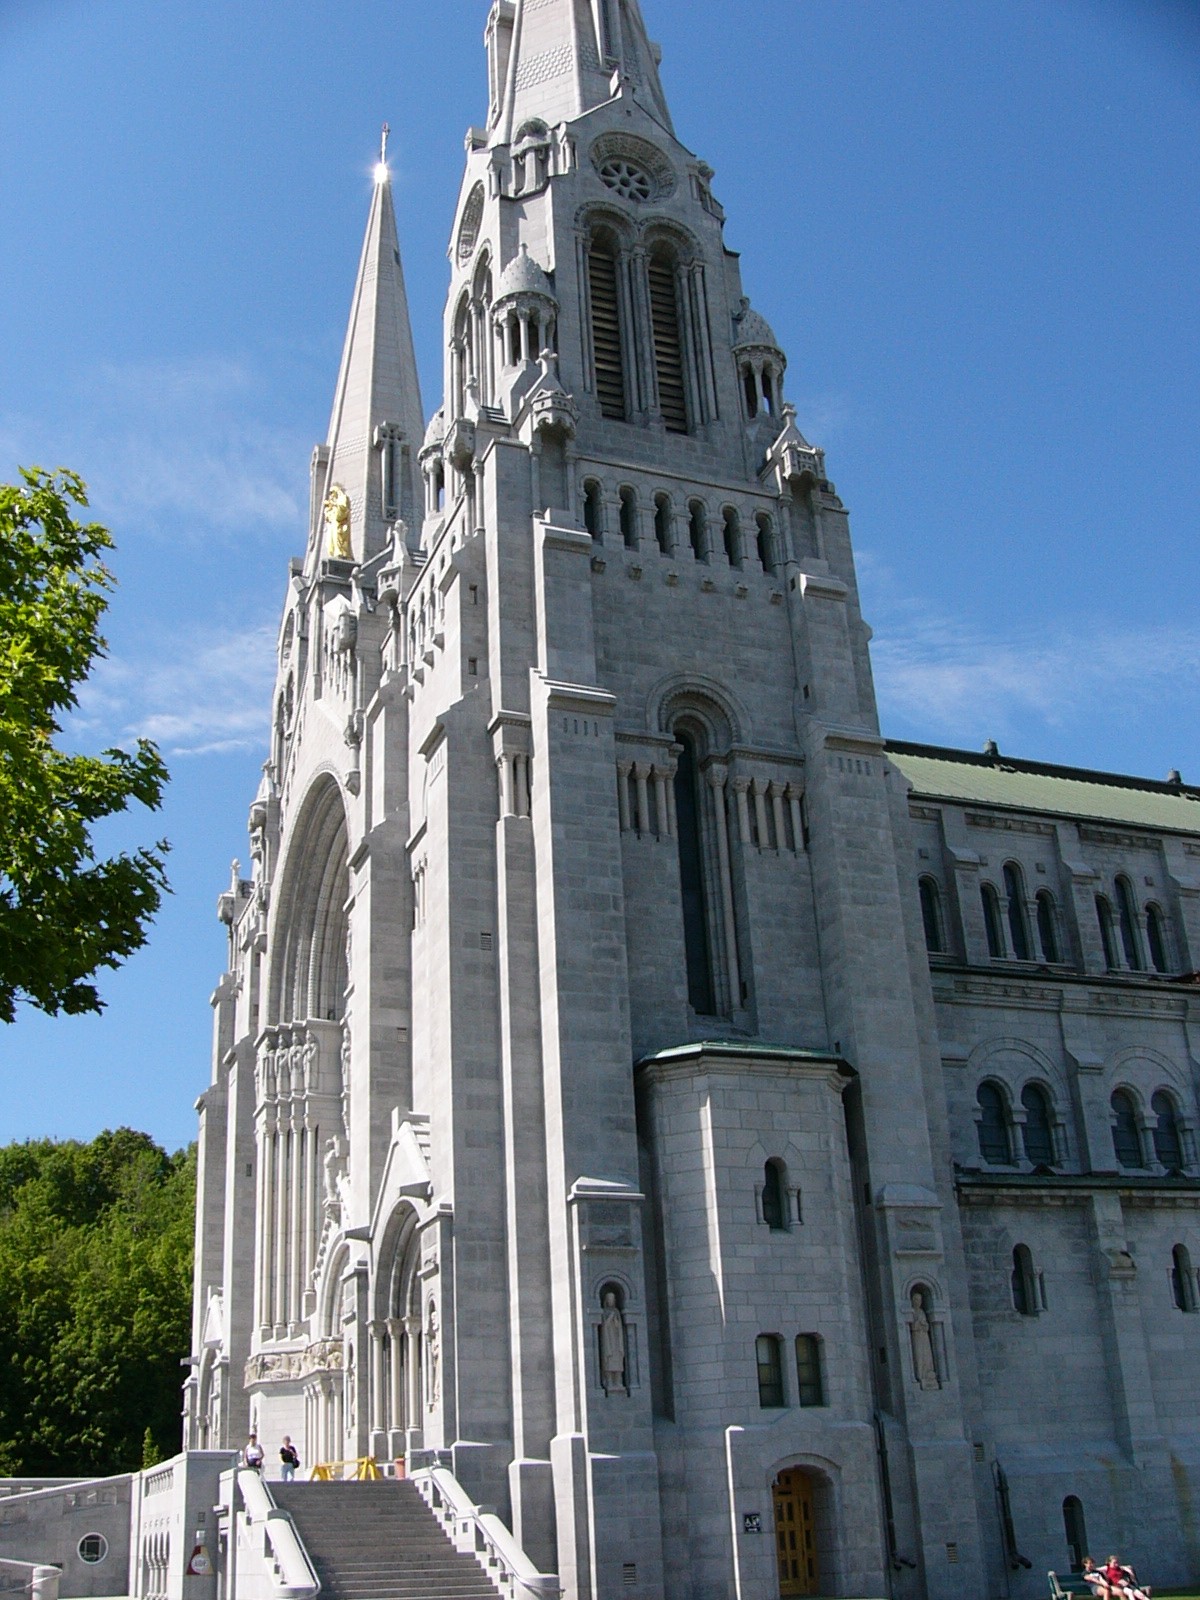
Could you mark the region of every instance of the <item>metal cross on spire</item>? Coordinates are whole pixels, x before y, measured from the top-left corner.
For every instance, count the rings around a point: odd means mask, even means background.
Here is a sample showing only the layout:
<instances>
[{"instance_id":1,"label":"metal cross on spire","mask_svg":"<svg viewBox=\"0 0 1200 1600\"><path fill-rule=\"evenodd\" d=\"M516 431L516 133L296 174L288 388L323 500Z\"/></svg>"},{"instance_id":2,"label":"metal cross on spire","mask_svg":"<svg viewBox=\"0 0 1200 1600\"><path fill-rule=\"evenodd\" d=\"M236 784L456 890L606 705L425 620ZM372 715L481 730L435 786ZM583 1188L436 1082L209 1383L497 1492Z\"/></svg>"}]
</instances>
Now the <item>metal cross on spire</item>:
<instances>
[{"instance_id":1,"label":"metal cross on spire","mask_svg":"<svg viewBox=\"0 0 1200 1600\"><path fill-rule=\"evenodd\" d=\"M386 165L387 157L387 149L390 132L390 125L385 121L382 126L380 153L380 161L381 165Z\"/></svg>"}]
</instances>

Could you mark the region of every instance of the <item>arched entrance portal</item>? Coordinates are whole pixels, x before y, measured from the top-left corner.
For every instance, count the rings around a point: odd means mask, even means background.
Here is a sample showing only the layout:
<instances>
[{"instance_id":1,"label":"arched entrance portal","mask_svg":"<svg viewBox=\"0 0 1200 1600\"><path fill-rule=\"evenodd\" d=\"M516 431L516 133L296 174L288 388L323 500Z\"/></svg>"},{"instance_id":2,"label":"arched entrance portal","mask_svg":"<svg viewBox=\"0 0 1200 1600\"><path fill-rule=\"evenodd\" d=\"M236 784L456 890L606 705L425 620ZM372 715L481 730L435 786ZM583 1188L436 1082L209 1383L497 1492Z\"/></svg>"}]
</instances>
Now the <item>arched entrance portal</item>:
<instances>
[{"instance_id":1,"label":"arched entrance portal","mask_svg":"<svg viewBox=\"0 0 1200 1600\"><path fill-rule=\"evenodd\" d=\"M773 1498L779 1592L783 1600L793 1596L810 1596L819 1593L819 1573L817 1551L815 1482L812 1475L800 1468L789 1468L780 1472L773 1486Z\"/></svg>"}]
</instances>

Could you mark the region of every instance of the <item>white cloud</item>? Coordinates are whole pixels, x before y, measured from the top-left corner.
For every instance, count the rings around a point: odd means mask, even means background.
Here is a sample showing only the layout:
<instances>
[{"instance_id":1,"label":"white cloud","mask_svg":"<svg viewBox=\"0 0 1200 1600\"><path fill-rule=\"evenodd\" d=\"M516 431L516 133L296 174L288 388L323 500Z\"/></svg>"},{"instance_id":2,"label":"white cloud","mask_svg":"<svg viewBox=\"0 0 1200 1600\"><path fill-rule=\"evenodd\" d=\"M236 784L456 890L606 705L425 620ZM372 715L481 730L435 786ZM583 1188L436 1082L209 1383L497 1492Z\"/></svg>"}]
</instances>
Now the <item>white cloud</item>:
<instances>
[{"instance_id":1,"label":"white cloud","mask_svg":"<svg viewBox=\"0 0 1200 1600\"><path fill-rule=\"evenodd\" d=\"M128 741L140 736L156 741L168 756L199 756L267 748L275 667L276 626L266 622L215 638L198 628L177 637L147 641L155 650L137 658L118 656L100 662L81 691L74 727L94 739Z\"/></svg>"},{"instance_id":2,"label":"white cloud","mask_svg":"<svg viewBox=\"0 0 1200 1600\"><path fill-rule=\"evenodd\" d=\"M993 631L980 623L949 618L900 592L891 574L867 558L859 562L869 599L865 606L875 632L872 655L883 723L894 729L898 722L929 737L1004 737L1019 734L1033 721L1055 730L1097 715L1112 715L1116 705L1126 718L1194 700L1200 678L1200 629L1170 623L1131 626L1096 617L1066 617L1050 633L1044 624Z\"/></svg>"},{"instance_id":3,"label":"white cloud","mask_svg":"<svg viewBox=\"0 0 1200 1600\"><path fill-rule=\"evenodd\" d=\"M285 529L302 533L306 518L304 469L309 447L297 432L261 420L270 403L254 370L244 361L221 357L202 357L179 362L108 364L80 375L74 384L79 402L72 415L43 419L13 414L0 417L0 456L13 462L70 463L86 477L97 516L116 523L122 543L137 534L248 538Z\"/></svg>"}]
</instances>

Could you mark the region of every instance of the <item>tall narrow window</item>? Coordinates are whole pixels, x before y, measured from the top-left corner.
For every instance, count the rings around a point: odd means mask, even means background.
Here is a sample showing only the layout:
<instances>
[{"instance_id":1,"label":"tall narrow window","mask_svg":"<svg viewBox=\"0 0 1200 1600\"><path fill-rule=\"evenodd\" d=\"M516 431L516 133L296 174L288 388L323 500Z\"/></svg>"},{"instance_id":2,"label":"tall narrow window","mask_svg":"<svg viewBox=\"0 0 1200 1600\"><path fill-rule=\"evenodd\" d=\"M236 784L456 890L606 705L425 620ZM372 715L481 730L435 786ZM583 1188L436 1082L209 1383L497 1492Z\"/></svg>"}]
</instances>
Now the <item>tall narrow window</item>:
<instances>
[{"instance_id":1,"label":"tall narrow window","mask_svg":"<svg viewBox=\"0 0 1200 1600\"><path fill-rule=\"evenodd\" d=\"M759 1403L762 1408L781 1408L785 1405L780 1339L775 1335L759 1335L756 1340L756 1357L758 1381Z\"/></svg>"},{"instance_id":2,"label":"tall narrow window","mask_svg":"<svg viewBox=\"0 0 1200 1600\"><path fill-rule=\"evenodd\" d=\"M762 1196L762 1207L763 1219L772 1231L788 1231L789 1222L786 1168L781 1160L773 1158L765 1163Z\"/></svg>"},{"instance_id":3,"label":"tall narrow window","mask_svg":"<svg viewBox=\"0 0 1200 1600\"><path fill-rule=\"evenodd\" d=\"M1046 963L1058 963L1061 959L1061 955L1058 938L1057 910L1053 895L1047 890L1040 890L1036 897L1036 906L1038 935L1042 958Z\"/></svg>"},{"instance_id":4,"label":"tall narrow window","mask_svg":"<svg viewBox=\"0 0 1200 1600\"><path fill-rule=\"evenodd\" d=\"M625 487L620 490L619 502L620 506L620 527L624 543L627 547L636 549L638 545L638 509L635 491L629 487Z\"/></svg>"},{"instance_id":5,"label":"tall narrow window","mask_svg":"<svg viewBox=\"0 0 1200 1600\"><path fill-rule=\"evenodd\" d=\"M1011 1165L1012 1158L1008 1124L1004 1098L999 1088L991 1083L982 1083L977 1093L977 1101L980 1113L977 1124L980 1153L987 1164L1000 1165Z\"/></svg>"},{"instance_id":6,"label":"tall narrow window","mask_svg":"<svg viewBox=\"0 0 1200 1600\"><path fill-rule=\"evenodd\" d=\"M602 506L602 494L600 484L594 480L588 480L584 486L584 516L585 528L592 538L598 540L602 537L603 529Z\"/></svg>"},{"instance_id":7,"label":"tall narrow window","mask_svg":"<svg viewBox=\"0 0 1200 1600\"><path fill-rule=\"evenodd\" d=\"M1147 931L1151 962L1155 971L1162 974L1168 973L1170 969L1165 919L1161 908L1154 903L1147 907Z\"/></svg>"},{"instance_id":8,"label":"tall narrow window","mask_svg":"<svg viewBox=\"0 0 1200 1600\"><path fill-rule=\"evenodd\" d=\"M989 958L1000 959L1005 956L1005 948L998 893L992 884L986 883L981 886L981 898Z\"/></svg>"},{"instance_id":9,"label":"tall narrow window","mask_svg":"<svg viewBox=\"0 0 1200 1600\"><path fill-rule=\"evenodd\" d=\"M1083 1562L1088 1550L1086 1529L1082 1504L1078 1496L1070 1495L1064 1499L1062 1507L1067 1547L1069 1552L1072 1572L1082 1571Z\"/></svg>"},{"instance_id":10,"label":"tall narrow window","mask_svg":"<svg viewBox=\"0 0 1200 1600\"><path fill-rule=\"evenodd\" d=\"M940 893L937 883L932 877L922 876L919 882L920 901L926 946L929 953L944 953L945 947Z\"/></svg>"},{"instance_id":11,"label":"tall narrow window","mask_svg":"<svg viewBox=\"0 0 1200 1600\"><path fill-rule=\"evenodd\" d=\"M1113 915L1111 904L1105 896L1097 895L1095 901L1105 963L1107 969L1111 971L1119 969L1120 964L1117 949Z\"/></svg>"},{"instance_id":12,"label":"tall narrow window","mask_svg":"<svg viewBox=\"0 0 1200 1600\"><path fill-rule=\"evenodd\" d=\"M659 407L667 431L688 433L688 422L682 345L674 259L666 253L658 252L651 256L648 265L648 276L654 351L658 381Z\"/></svg>"},{"instance_id":13,"label":"tall narrow window","mask_svg":"<svg viewBox=\"0 0 1200 1600\"><path fill-rule=\"evenodd\" d=\"M765 572L774 573L775 567L771 518L761 512L756 518L757 534L757 551L760 564Z\"/></svg>"},{"instance_id":14,"label":"tall narrow window","mask_svg":"<svg viewBox=\"0 0 1200 1600\"><path fill-rule=\"evenodd\" d=\"M1013 862L1004 865L1003 874L1007 904L1007 913L1013 953L1018 960L1031 960L1031 952L1025 903L1023 878L1020 870Z\"/></svg>"},{"instance_id":15,"label":"tall narrow window","mask_svg":"<svg viewBox=\"0 0 1200 1600\"><path fill-rule=\"evenodd\" d=\"M1155 1118L1153 1137L1156 1160L1171 1174L1181 1173L1184 1164L1181 1138L1176 1109L1171 1097L1161 1089L1152 1096L1151 1111Z\"/></svg>"},{"instance_id":16,"label":"tall narrow window","mask_svg":"<svg viewBox=\"0 0 1200 1600\"><path fill-rule=\"evenodd\" d=\"M1129 1169L1141 1168L1144 1164L1136 1106L1131 1093L1119 1088L1111 1097L1110 1104L1113 1115L1112 1134L1114 1153L1120 1166Z\"/></svg>"},{"instance_id":17,"label":"tall narrow window","mask_svg":"<svg viewBox=\"0 0 1200 1600\"><path fill-rule=\"evenodd\" d=\"M597 396L603 416L614 420L625 420L627 412L624 356L622 340L618 284L618 262L615 247L607 240L593 239L588 257L593 351Z\"/></svg>"},{"instance_id":18,"label":"tall narrow window","mask_svg":"<svg viewBox=\"0 0 1200 1600\"><path fill-rule=\"evenodd\" d=\"M741 535L738 514L732 507L726 507L723 514L724 528L724 546L730 566L739 568L742 564Z\"/></svg>"},{"instance_id":19,"label":"tall narrow window","mask_svg":"<svg viewBox=\"0 0 1200 1600\"><path fill-rule=\"evenodd\" d=\"M1023 1142L1026 1159L1036 1167L1049 1167L1053 1165L1055 1156L1049 1101L1045 1091L1035 1084L1026 1084L1021 1095L1021 1103L1025 1113L1023 1129Z\"/></svg>"},{"instance_id":20,"label":"tall narrow window","mask_svg":"<svg viewBox=\"0 0 1200 1600\"><path fill-rule=\"evenodd\" d=\"M743 385L747 416L752 421L757 414L758 408L758 383L757 376L751 364L747 363L743 369Z\"/></svg>"},{"instance_id":21,"label":"tall narrow window","mask_svg":"<svg viewBox=\"0 0 1200 1600\"><path fill-rule=\"evenodd\" d=\"M712 1016L716 1010L712 976L705 899L698 762L694 741L687 733L676 733L681 748L674 782L677 814L680 873L689 1004L698 1015Z\"/></svg>"},{"instance_id":22,"label":"tall narrow window","mask_svg":"<svg viewBox=\"0 0 1200 1600\"><path fill-rule=\"evenodd\" d=\"M1186 1313L1194 1313L1198 1310L1197 1291L1197 1281L1193 1271L1189 1252L1183 1244L1177 1244L1173 1250L1172 1257L1171 1280L1174 1302L1177 1308Z\"/></svg>"},{"instance_id":23,"label":"tall narrow window","mask_svg":"<svg viewBox=\"0 0 1200 1600\"><path fill-rule=\"evenodd\" d=\"M1116 879L1116 889L1121 940L1127 966L1130 970L1139 971L1144 969L1137 924L1137 908L1132 886L1128 878L1123 875Z\"/></svg>"},{"instance_id":24,"label":"tall narrow window","mask_svg":"<svg viewBox=\"0 0 1200 1600\"><path fill-rule=\"evenodd\" d=\"M662 554L670 554L672 547L672 511L670 498L664 492L655 496L655 536Z\"/></svg>"},{"instance_id":25,"label":"tall narrow window","mask_svg":"<svg viewBox=\"0 0 1200 1600\"><path fill-rule=\"evenodd\" d=\"M825 1404L821 1364L821 1340L814 1334L801 1334L796 1337L795 1344L797 1375L797 1400L801 1407L819 1407Z\"/></svg>"},{"instance_id":26,"label":"tall narrow window","mask_svg":"<svg viewBox=\"0 0 1200 1600\"><path fill-rule=\"evenodd\" d=\"M1038 1286L1031 1253L1028 1246L1019 1243L1012 1252L1012 1263L1011 1284L1013 1305L1018 1312L1027 1316L1037 1315L1040 1308Z\"/></svg>"},{"instance_id":27,"label":"tall narrow window","mask_svg":"<svg viewBox=\"0 0 1200 1600\"><path fill-rule=\"evenodd\" d=\"M706 543L707 515L703 502L694 499L689 505L689 539L693 555L698 561L706 558Z\"/></svg>"}]
</instances>

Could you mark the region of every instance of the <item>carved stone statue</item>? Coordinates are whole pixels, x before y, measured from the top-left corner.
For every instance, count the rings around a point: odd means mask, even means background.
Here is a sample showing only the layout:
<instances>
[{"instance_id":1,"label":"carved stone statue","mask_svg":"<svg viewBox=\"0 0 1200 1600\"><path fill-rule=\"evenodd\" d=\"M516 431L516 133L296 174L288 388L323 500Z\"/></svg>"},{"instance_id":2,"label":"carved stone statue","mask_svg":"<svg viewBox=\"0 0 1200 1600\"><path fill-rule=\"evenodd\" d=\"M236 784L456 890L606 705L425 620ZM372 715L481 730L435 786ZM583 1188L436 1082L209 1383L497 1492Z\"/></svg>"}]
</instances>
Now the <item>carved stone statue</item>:
<instances>
[{"instance_id":1,"label":"carved stone statue","mask_svg":"<svg viewBox=\"0 0 1200 1600\"><path fill-rule=\"evenodd\" d=\"M326 498L323 509L328 557L339 560L350 560L353 556L350 533L351 515L351 504L347 492L339 485L333 485Z\"/></svg>"},{"instance_id":2,"label":"carved stone statue","mask_svg":"<svg viewBox=\"0 0 1200 1600\"><path fill-rule=\"evenodd\" d=\"M615 1293L610 1289L603 1295L603 1311L600 1334L602 1381L605 1391L609 1393L627 1393L626 1369L627 1363L627 1337L624 1319Z\"/></svg>"},{"instance_id":3,"label":"carved stone statue","mask_svg":"<svg viewBox=\"0 0 1200 1600\"><path fill-rule=\"evenodd\" d=\"M911 1334L914 1374L923 1391L934 1391L940 1389L940 1385L934 1353L931 1328L921 1292L915 1289L909 1297L912 1309Z\"/></svg>"},{"instance_id":4,"label":"carved stone statue","mask_svg":"<svg viewBox=\"0 0 1200 1600\"><path fill-rule=\"evenodd\" d=\"M429 1409L436 1407L440 1398L439 1326L435 1302L431 1301L429 1307L425 1338L425 1352L427 1365L429 1389Z\"/></svg>"}]
</instances>

